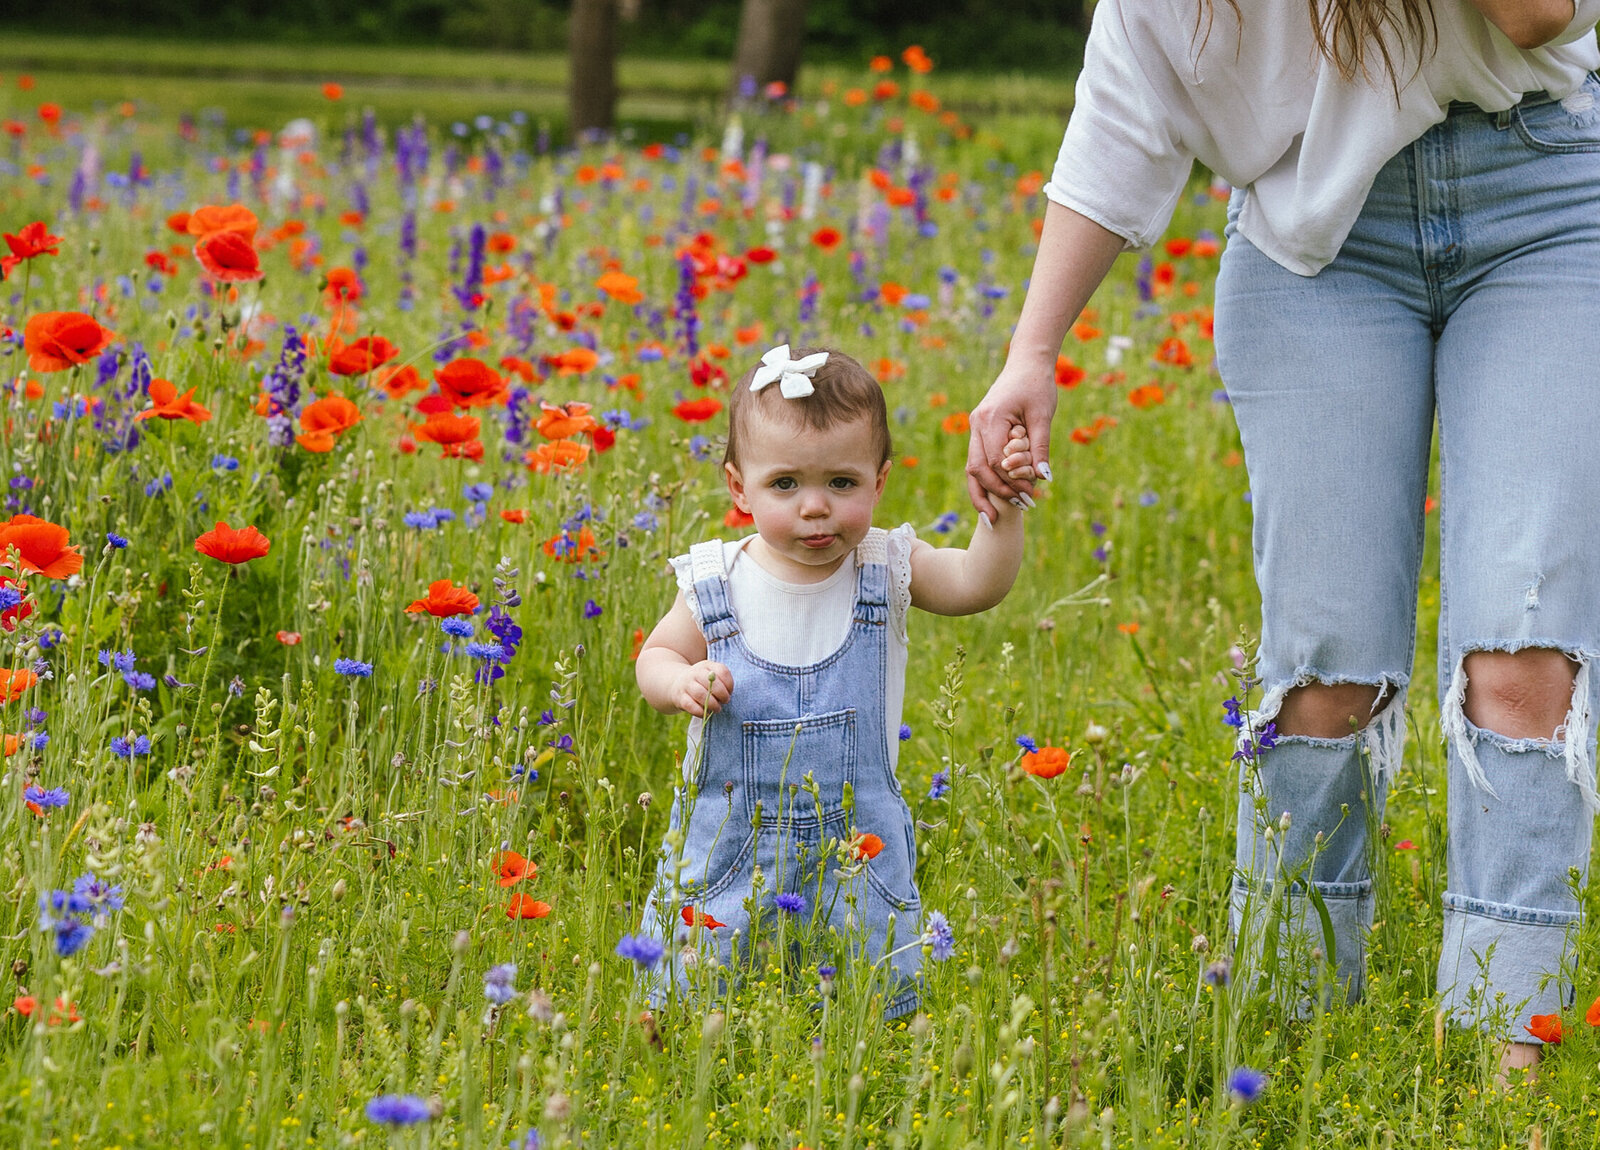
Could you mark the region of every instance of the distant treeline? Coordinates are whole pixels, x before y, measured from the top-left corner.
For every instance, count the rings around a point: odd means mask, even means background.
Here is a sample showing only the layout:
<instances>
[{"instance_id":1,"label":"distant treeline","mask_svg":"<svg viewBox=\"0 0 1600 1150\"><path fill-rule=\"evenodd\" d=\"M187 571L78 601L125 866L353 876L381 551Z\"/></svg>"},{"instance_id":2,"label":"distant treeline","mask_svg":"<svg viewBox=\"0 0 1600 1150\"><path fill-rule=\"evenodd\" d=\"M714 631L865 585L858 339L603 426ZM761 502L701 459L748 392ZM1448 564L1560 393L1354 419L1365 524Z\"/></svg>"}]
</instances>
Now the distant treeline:
<instances>
[{"instance_id":1,"label":"distant treeline","mask_svg":"<svg viewBox=\"0 0 1600 1150\"><path fill-rule=\"evenodd\" d=\"M49 0L0 0L0 24L46 31L300 41L423 44L427 43L541 51L565 50L568 3L557 0ZM808 0L805 58L815 61L853 61L919 42L936 61L960 68L1071 71L1081 62L1083 12L1093 0L941 0ZM732 58L740 0L621 0L624 17L620 44L624 53Z\"/></svg>"}]
</instances>

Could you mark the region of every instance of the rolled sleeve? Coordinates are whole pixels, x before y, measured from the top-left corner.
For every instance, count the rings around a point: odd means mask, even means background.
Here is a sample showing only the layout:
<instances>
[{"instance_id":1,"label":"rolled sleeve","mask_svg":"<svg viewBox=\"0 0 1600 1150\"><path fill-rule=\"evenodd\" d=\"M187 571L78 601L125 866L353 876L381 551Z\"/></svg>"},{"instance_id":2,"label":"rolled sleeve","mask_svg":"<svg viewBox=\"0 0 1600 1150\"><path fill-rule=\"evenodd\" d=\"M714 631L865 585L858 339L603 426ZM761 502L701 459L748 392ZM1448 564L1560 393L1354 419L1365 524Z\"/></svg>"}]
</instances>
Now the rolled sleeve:
<instances>
[{"instance_id":1,"label":"rolled sleeve","mask_svg":"<svg viewBox=\"0 0 1600 1150\"><path fill-rule=\"evenodd\" d=\"M1565 30L1546 46L1559 46L1574 43L1587 37L1594 38L1595 28L1600 21L1600 0L1574 0L1574 17Z\"/></svg>"}]
</instances>

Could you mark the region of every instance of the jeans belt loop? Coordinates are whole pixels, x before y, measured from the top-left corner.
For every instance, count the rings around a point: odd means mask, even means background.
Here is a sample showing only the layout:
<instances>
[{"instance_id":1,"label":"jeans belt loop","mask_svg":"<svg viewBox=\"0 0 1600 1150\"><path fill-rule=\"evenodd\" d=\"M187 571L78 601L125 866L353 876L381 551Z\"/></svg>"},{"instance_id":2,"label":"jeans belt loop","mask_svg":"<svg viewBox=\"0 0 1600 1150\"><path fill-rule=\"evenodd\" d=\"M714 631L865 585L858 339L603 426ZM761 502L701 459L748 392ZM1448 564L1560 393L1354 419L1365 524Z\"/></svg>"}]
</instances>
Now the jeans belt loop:
<instances>
[{"instance_id":1,"label":"jeans belt loop","mask_svg":"<svg viewBox=\"0 0 1600 1150\"><path fill-rule=\"evenodd\" d=\"M1494 126L1497 131L1503 131L1510 127L1515 110L1515 108L1508 108L1495 113Z\"/></svg>"}]
</instances>

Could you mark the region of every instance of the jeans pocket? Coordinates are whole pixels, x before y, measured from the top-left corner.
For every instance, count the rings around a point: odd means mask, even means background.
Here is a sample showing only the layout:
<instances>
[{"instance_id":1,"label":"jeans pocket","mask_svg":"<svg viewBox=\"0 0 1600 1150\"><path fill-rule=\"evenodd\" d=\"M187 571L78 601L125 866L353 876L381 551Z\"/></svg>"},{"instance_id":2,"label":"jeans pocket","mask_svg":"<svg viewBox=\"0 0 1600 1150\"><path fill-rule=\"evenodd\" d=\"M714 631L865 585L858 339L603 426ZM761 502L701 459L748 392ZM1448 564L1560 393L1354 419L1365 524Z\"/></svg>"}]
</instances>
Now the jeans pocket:
<instances>
[{"instance_id":1,"label":"jeans pocket","mask_svg":"<svg viewBox=\"0 0 1600 1150\"><path fill-rule=\"evenodd\" d=\"M762 825L815 826L829 815L844 808L844 787L856 787L857 734L855 709L787 719L748 721L742 725L743 768L747 802L760 805ZM805 779L809 775L817 788L816 800L807 793Z\"/></svg>"},{"instance_id":2,"label":"jeans pocket","mask_svg":"<svg viewBox=\"0 0 1600 1150\"><path fill-rule=\"evenodd\" d=\"M1600 81L1592 73L1577 91L1561 100L1530 106L1519 106L1514 110L1513 123L1518 136L1530 149L1547 154L1568 154L1600 151Z\"/></svg>"}]
</instances>

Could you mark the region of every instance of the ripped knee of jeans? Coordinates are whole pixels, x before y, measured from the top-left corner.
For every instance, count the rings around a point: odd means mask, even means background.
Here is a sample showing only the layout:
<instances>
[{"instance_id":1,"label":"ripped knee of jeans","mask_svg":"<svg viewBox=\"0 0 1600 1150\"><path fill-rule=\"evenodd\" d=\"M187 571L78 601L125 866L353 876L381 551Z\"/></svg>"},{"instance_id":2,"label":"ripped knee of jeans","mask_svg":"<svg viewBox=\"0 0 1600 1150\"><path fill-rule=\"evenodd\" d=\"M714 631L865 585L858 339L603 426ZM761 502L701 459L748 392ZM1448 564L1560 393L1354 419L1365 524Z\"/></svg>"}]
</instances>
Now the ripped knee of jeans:
<instances>
[{"instance_id":1,"label":"ripped knee of jeans","mask_svg":"<svg viewBox=\"0 0 1600 1150\"><path fill-rule=\"evenodd\" d=\"M1237 751L1248 754L1257 736L1276 720L1286 698L1291 691L1313 684L1373 686L1377 691L1366 723L1348 735L1336 738L1275 731L1277 742L1294 741L1316 746L1360 747L1368 761L1374 783L1383 789L1401 765L1406 731L1404 708L1410 676L1400 672L1370 678L1324 675L1302 668L1292 676L1267 687L1257 708L1248 712L1239 732Z\"/></svg>"},{"instance_id":2,"label":"ripped knee of jeans","mask_svg":"<svg viewBox=\"0 0 1600 1150\"><path fill-rule=\"evenodd\" d=\"M1490 739L1510 752L1539 752L1564 759L1567 778L1580 791L1591 811L1600 812L1600 794L1596 791L1593 747L1595 732L1591 701L1591 678L1593 653L1541 640L1468 646L1458 652L1449 686L1444 694L1441 717L1442 733L1461 761L1470 782L1477 789L1496 799L1500 797L1490 784L1476 752L1479 739ZM1494 651L1511 653L1527 649L1557 650L1578 665L1565 718L1549 738L1514 738L1474 725L1466 715L1468 683L1466 660L1476 652Z\"/></svg>"}]
</instances>

